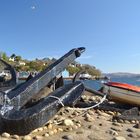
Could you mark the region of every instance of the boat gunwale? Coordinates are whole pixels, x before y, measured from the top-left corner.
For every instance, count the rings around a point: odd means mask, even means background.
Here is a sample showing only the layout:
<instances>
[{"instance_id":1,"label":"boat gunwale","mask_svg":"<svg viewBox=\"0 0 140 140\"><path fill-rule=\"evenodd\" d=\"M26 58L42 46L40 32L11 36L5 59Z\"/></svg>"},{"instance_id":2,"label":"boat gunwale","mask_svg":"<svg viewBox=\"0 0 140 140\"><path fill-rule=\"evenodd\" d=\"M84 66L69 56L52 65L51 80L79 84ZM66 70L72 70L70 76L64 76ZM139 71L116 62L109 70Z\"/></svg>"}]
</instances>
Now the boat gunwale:
<instances>
[{"instance_id":1,"label":"boat gunwale","mask_svg":"<svg viewBox=\"0 0 140 140\"><path fill-rule=\"evenodd\" d=\"M114 86L109 86L115 88L116 90L113 89L110 89L111 93L110 95L112 95L113 96L114 94L113 93L116 93L116 94L119 93L120 94L128 96L137 97L140 98L140 92L136 92L136 91L128 90L123 88L119 88ZM130 92L135 92L136 94L132 93L133 94L125 93L125 92L118 91L117 89L123 90L127 92L128 91L129 92L130 91ZM108 85L105 85L109 87ZM137 95L136 95L137 94Z\"/></svg>"},{"instance_id":2,"label":"boat gunwale","mask_svg":"<svg viewBox=\"0 0 140 140\"><path fill-rule=\"evenodd\" d=\"M115 87L117 88L123 89L128 91L132 91L137 93L140 94L140 87L134 86L133 85L127 84L126 83L119 83L119 82L108 82L108 83L105 83L106 86ZM118 85L113 85L113 84L118 84ZM132 88L135 88L135 89L132 89ZM123 87L121 85L123 85ZM129 87L127 87L128 85ZM125 86L126 86L126 87ZM137 88L137 89L136 89ZM138 89L139 89L139 90Z\"/></svg>"}]
</instances>

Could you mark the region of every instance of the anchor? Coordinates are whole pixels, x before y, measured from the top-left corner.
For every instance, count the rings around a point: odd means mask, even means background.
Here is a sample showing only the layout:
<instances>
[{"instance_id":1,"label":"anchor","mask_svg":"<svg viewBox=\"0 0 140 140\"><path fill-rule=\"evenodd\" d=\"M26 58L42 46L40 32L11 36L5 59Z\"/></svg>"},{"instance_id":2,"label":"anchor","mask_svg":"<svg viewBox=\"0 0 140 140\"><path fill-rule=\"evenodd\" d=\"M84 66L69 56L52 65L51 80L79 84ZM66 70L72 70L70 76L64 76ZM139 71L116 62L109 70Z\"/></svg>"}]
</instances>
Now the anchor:
<instances>
[{"instance_id":1,"label":"anchor","mask_svg":"<svg viewBox=\"0 0 140 140\"><path fill-rule=\"evenodd\" d=\"M84 46L80 48L76 48L71 50L44 70L34 77L30 79L26 82L19 86L15 86L15 83L10 85L11 89L7 91L5 90L2 91L0 97L1 97L0 108L0 131L3 132L5 131L10 133L11 134L15 134L24 135L29 133L33 130L43 125L49 121L63 106L68 106L76 104L77 101L85 90L83 83L79 82L78 81L70 84L65 85L57 89L52 92L47 96L43 98L41 98L37 101L29 106L27 104L34 98L38 96L41 96L40 91L50 84L51 81L59 74L72 62L78 57L85 51L85 50ZM12 70L14 76L14 71L12 68Z\"/></svg>"}]
</instances>

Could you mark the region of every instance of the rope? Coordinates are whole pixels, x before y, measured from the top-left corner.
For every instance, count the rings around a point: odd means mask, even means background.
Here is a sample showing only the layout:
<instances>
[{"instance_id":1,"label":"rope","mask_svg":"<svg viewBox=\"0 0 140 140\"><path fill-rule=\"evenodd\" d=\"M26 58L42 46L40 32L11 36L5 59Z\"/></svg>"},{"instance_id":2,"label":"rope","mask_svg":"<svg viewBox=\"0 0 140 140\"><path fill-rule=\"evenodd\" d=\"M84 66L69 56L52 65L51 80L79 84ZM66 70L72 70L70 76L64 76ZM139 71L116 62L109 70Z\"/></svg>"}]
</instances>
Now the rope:
<instances>
[{"instance_id":1,"label":"rope","mask_svg":"<svg viewBox=\"0 0 140 140\"><path fill-rule=\"evenodd\" d=\"M59 98L55 96L48 96L50 97L58 100L60 104L64 107L64 105L60 98Z\"/></svg>"},{"instance_id":2,"label":"rope","mask_svg":"<svg viewBox=\"0 0 140 140\"><path fill-rule=\"evenodd\" d=\"M78 108L72 107L74 108L70 107L67 109L71 109L82 110L88 110L96 107L103 103L106 99L107 97L107 92L100 101L101 102L99 102L96 104L89 107L82 108ZM55 96L48 96L50 97L58 100L60 104L64 107L64 105L60 98L59 98Z\"/></svg>"},{"instance_id":3,"label":"rope","mask_svg":"<svg viewBox=\"0 0 140 140\"><path fill-rule=\"evenodd\" d=\"M72 108L70 107L67 109L71 109L82 110L88 110L96 107L103 103L106 99L107 97L107 92L100 101L101 102L99 102L96 104L88 107L82 108L74 108L76 107Z\"/></svg>"}]
</instances>

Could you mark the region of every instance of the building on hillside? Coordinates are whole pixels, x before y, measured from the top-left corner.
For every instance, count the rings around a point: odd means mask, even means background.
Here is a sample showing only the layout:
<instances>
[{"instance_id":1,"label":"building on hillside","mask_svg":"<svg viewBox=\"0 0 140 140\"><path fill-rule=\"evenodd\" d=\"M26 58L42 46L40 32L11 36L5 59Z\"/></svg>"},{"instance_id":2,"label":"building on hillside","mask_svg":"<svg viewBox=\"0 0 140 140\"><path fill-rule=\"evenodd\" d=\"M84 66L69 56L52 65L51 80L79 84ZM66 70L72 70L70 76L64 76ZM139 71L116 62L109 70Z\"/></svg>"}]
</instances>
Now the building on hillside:
<instances>
[{"instance_id":1,"label":"building on hillside","mask_svg":"<svg viewBox=\"0 0 140 140\"><path fill-rule=\"evenodd\" d=\"M14 62L15 60L15 58L14 57L10 57L9 60L10 61Z\"/></svg>"},{"instance_id":2,"label":"building on hillside","mask_svg":"<svg viewBox=\"0 0 140 140\"><path fill-rule=\"evenodd\" d=\"M25 66L27 64L25 62L21 61L19 61L19 65Z\"/></svg>"},{"instance_id":3,"label":"building on hillside","mask_svg":"<svg viewBox=\"0 0 140 140\"><path fill-rule=\"evenodd\" d=\"M69 66L73 67L77 67L76 66L75 64L69 64Z\"/></svg>"},{"instance_id":4,"label":"building on hillside","mask_svg":"<svg viewBox=\"0 0 140 140\"><path fill-rule=\"evenodd\" d=\"M62 76L65 78L69 77L69 73L66 69L62 72Z\"/></svg>"},{"instance_id":5,"label":"building on hillside","mask_svg":"<svg viewBox=\"0 0 140 140\"><path fill-rule=\"evenodd\" d=\"M87 73L83 74L81 74L80 77L80 79L91 79L93 77Z\"/></svg>"}]
</instances>

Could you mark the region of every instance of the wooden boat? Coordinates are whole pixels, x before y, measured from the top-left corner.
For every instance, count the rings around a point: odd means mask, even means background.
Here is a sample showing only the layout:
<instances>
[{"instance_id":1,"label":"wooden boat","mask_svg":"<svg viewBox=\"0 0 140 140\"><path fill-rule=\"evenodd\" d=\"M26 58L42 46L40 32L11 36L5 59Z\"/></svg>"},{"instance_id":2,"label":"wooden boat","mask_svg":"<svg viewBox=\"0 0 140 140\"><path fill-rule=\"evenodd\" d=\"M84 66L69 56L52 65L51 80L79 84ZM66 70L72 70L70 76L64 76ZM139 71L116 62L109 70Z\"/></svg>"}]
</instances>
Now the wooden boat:
<instances>
[{"instance_id":1,"label":"wooden boat","mask_svg":"<svg viewBox=\"0 0 140 140\"><path fill-rule=\"evenodd\" d=\"M110 99L117 102L125 103L127 104L140 106L140 87L139 87L132 85L124 83L114 82L106 82L108 83L104 83L103 91L104 93L108 93Z\"/></svg>"}]
</instances>

